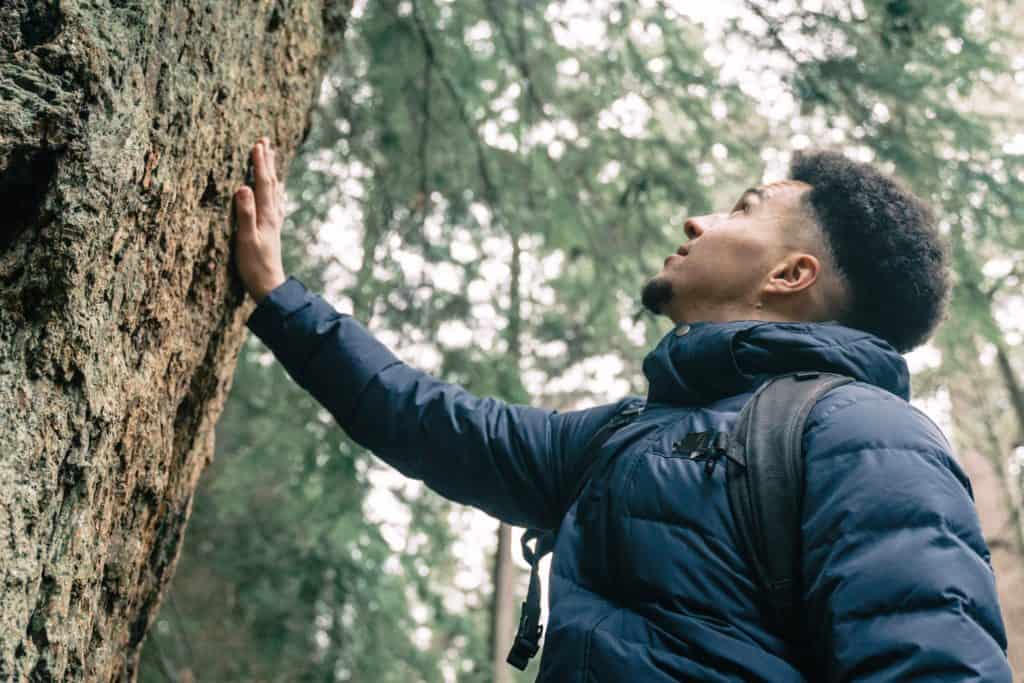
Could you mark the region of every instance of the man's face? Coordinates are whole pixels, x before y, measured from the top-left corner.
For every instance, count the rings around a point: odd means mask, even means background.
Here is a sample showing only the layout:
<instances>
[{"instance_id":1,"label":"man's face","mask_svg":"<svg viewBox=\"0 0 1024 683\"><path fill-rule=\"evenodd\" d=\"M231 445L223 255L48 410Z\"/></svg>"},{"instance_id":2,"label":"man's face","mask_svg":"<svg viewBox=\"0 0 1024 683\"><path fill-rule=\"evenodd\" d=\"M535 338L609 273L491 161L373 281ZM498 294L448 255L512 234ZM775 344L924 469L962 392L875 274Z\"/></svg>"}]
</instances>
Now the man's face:
<instances>
[{"instance_id":1,"label":"man's face","mask_svg":"<svg viewBox=\"0 0 1024 683\"><path fill-rule=\"evenodd\" d=\"M649 311L671 317L674 322L704 320L719 321L743 319L759 300L760 293L772 270L790 250L805 249L811 218L800 204L801 197L811 187L804 183L786 181L749 189L744 192L729 212L693 217L685 221L684 230L688 241L665 259L662 270L643 287L643 304Z\"/></svg>"}]
</instances>

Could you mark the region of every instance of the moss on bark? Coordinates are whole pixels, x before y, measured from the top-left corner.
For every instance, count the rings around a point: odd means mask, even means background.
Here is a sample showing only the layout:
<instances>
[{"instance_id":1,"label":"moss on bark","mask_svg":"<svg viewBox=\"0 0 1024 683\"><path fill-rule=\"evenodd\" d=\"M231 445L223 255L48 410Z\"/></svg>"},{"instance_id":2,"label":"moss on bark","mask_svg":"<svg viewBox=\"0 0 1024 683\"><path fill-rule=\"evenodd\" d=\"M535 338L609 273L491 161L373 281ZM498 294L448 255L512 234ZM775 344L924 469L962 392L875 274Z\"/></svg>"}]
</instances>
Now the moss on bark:
<instances>
[{"instance_id":1,"label":"moss on bark","mask_svg":"<svg viewBox=\"0 0 1024 683\"><path fill-rule=\"evenodd\" d=\"M231 227L227 220L231 191L242 182L249 146L259 135L270 135L286 160L300 140L328 58L340 42L348 0L261 0L245 4L210 0L109 0L92 3L13 0L0 15L0 202L7 216L0 230L0 476L0 680L132 680L141 643L174 567L198 476L212 454L213 426L224 400L250 308L231 267Z\"/></svg>"}]
</instances>

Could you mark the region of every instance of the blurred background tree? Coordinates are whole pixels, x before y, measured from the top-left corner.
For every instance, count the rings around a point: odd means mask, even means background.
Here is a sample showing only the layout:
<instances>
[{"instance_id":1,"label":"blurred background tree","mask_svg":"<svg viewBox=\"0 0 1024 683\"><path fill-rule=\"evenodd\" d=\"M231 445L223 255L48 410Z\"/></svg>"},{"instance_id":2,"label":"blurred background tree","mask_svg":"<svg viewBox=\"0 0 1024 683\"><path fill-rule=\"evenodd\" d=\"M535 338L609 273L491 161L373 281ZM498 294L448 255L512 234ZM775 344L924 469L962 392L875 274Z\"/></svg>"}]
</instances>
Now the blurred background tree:
<instances>
[{"instance_id":1,"label":"blurred background tree","mask_svg":"<svg viewBox=\"0 0 1024 683\"><path fill-rule=\"evenodd\" d=\"M344 52L326 79L311 133L287 177L291 212L285 228L288 271L361 320L406 361L477 393L564 410L647 393L639 362L668 328L668 322L638 315L640 286L681 241L686 216L725 206L748 185L782 177L794 149L831 146L895 172L936 207L954 254L955 290L949 317L931 343L910 355L915 401L941 423L968 469L995 562L1010 638L1024 631L1024 530L1020 514L1024 455L1024 392L1021 387L1024 254L1022 219L1024 133L1019 116L1024 70L1020 36L1005 28L1020 25L1021 9L993 0L734 1L700 9L681 1L534 2L382 0L357 6ZM537 664L522 675L502 664L515 624L526 577L510 551L519 535L476 512L459 508L390 471L350 442L319 407L291 382L258 341L250 339L239 361L232 394L217 431L217 457L204 478L172 589L144 651L142 681L531 681Z\"/></svg>"}]
</instances>

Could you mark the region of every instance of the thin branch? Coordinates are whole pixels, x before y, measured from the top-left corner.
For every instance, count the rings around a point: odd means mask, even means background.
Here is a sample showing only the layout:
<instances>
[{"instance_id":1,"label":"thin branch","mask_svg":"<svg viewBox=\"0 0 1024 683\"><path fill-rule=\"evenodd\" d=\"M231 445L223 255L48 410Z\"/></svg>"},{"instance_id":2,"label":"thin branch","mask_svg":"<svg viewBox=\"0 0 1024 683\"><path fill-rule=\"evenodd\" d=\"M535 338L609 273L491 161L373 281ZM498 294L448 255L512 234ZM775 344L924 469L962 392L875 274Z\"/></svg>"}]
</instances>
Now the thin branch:
<instances>
[{"instance_id":1,"label":"thin branch","mask_svg":"<svg viewBox=\"0 0 1024 683\"><path fill-rule=\"evenodd\" d=\"M168 604L172 611L177 628L185 645L185 648L190 662L195 661L194 651L191 644L189 636L184 626L180 613L177 608L174 600L173 593L168 593Z\"/></svg>"},{"instance_id":2,"label":"thin branch","mask_svg":"<svg viewBox=\"0 0 1024 683\"><path fill-rule=\"evenodd\" d=\"M439 69L442 82L454 100L458 116L469 132L475 148L478 168L484 187L486 201L497 214L498 194L497 187L493 181L486 161L486 157L475 126L470 118L457 87L448 72L443 69ZM425 46L434 56L434 61L440 66L434 44L419 9L418 3L414 2L412 15L418 33Z\"/></svg>"},{"instance_id":3,"label":"thin branch","mask_svg":"<svg viewBox=\"0 0 1024 683\"><path fill-rule=\"evenodd\" d=\"M425 224L429 202L428 171L429 166L428 149L431 116L430 103L432 76L432 71L434 64L434 52L431 45L424 43L424 51L425 55L423 81L423 95L421 111L422 120L418 151L420 168L419 192L421 196L419 200L421 217L421 232Z\"/></svg>"},{"instance_id":4,"label":"thin branch","mask_svg":"<svg viewBox=\"0 0 1024 683\"><path fill-rule=\"evenodd\" d=\"M148 640L150 648L154 649L160 672L169 683L177 683L177 678L174 672L174 669L171 663L167 658L159 644L159 637L155 637L157 634L150 634Z\"/></svg>"},{"instance_id":5,"label":"thin branch","mask_svg":"<svg viewBox=\"0 0 1024 683\"><path fill-rule=\"evenodd\" d=\"M1014 263L1012 268L1009 272L998 278L996 280L991 287L984 291L985 298L991 303L994 299L996 295L1007 283L1011 279L1015 278L1018 280L1024 279L1024 261L1019 260Z\"/></svg>"},{"instance_id":6,"label":"thin branch","mask_svg":"<svg viewBox=\"0 0 1024 683\"><path fill-rule=\"evenodd\" d=\"M485 4L488 15L497 29L502 41L514 64L520 73L526 85L527 91L526 95L538 110L544 112L544 104L532 86L533 82L528 63L525 57L525 30L522 19L522 12L523 8L521 3L516 3L520 13L520 21L518 25L519 33L519 44L518 49L514 48L506 27L495 5L494 0L487 0Z\"/></svg>"}]
</instances>

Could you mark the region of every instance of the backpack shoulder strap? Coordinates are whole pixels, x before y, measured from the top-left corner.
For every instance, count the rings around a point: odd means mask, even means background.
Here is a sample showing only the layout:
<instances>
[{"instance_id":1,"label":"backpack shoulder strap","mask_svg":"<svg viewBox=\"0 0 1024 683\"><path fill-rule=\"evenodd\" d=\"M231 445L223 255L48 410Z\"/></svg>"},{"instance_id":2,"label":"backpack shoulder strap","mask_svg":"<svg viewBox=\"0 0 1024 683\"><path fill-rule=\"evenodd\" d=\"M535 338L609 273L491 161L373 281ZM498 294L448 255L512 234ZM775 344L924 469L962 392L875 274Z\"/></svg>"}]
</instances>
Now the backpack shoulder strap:
<instances>
[{"instance_id":1,"label":"backpack shoulder strap","mask_svg":"<svg viewBox=\"0 0 1024 683\"><path fill-rule=\"evenodd\" d=\"M539 623L541 611L540 600L539 563L542 558L553 550L558 529L542 529L530 528L525 531L521 540L523 556L531 568L528 592L521 608L521 616L516 635L506 661L519 670L525 670L528 663L538 650L543 628ZM597 462L597 454L611 435L642 412L647 404L641 398L624 403L616 415L600 427L588 441L584 449L584 454L593 454L582 473L570 503L578 497L589 480ZM529 544L535 541L535 545L532 549Z\"/></svg>"},{"instance_id":2,"label":"backpack shoulder strap","mask_svg":"<svg viewBox=\"0 0 1024 683\"><path fill-rule=\"evenodd\" d=\"M804 458L802 443L805 423L811 410L823 395L835 388L853 381L851 377L823 372L795 372L775 377L760 387L742 409L729 439L727 465L727 489L730 507L737 526L741 552L746 557L767 597L771 619L788 640L799 634L799 624L795 620L800 588L801 519L804 484Z\"/></svg>"},{"instance_id":3,"label":"backpack shoulder strap","mask_svg":"<svg viewBox=\"0 0 1024 683\"><path fill-rule=\"evenodd\" d=\"M594 473L605 466L604 461L609 459L613 454L605 454L605 458L599 458L600 452L605 443L618 429L632 421L636 417L646 408L646 402L640 398L624 404L617 413L596 432L587 443L583 450L584 454L593 454L586 464L577 481L577 485L564 513L581 494Z\"/></svg>"}]
</instances>

